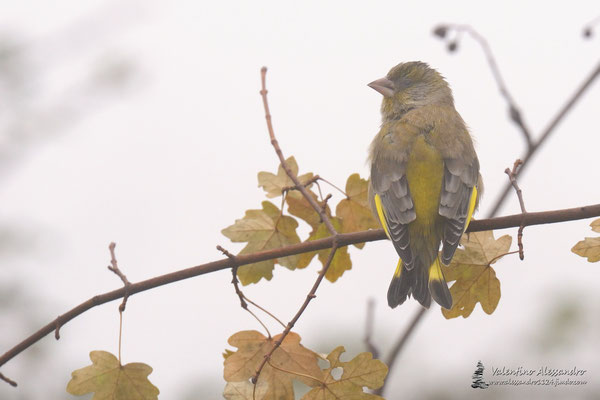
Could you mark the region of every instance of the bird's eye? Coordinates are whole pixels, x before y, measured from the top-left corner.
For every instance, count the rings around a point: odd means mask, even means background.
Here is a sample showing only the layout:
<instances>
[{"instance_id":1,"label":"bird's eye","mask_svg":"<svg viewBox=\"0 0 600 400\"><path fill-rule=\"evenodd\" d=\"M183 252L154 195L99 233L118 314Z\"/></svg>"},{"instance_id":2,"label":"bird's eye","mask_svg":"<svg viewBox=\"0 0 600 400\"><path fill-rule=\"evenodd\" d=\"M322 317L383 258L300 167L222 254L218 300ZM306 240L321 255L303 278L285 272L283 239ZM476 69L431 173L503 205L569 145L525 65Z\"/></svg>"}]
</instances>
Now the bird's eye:
<instances>
[{"instance_id":1,"label":"bird's eye","mask_svg":"<svg viewBox=\"0 0 600 400\"><path fill-rule=\"evenodd\" d=\"M411 86L411 80L405 77L401 77L397 79L396 79L394 83L397 90L400 91L407 88L407 87Z\"/></svg>"}]
</instances>

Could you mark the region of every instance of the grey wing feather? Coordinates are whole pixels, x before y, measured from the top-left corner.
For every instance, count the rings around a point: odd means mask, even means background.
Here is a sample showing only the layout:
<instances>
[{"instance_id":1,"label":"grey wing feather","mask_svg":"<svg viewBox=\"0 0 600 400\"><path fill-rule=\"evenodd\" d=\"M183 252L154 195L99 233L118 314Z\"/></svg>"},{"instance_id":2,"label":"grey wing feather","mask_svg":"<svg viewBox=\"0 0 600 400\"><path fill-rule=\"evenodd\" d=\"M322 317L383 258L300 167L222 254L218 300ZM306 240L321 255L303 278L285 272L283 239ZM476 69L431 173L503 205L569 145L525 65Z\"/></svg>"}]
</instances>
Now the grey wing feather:
<instances>
[{"instance_id":1,"label":"grey wing feather","mask_svg":"<svg viewBox=\"0 0 600 400\"><path fill-rule=\"evenodd\" d=\"M477 158L470 164L462 160L456 159L445 159L444 176L440 199L439 214L446 218L443 234L442 262L448 266L455 252L465 228L470 200L473 189L477 182L479 170L479 164Z\"/></svg>"},{"instance_id":2,"label":"grey wing feather","mask_svg":"<svg viewBox=\"0 0 600 400\"><path fill-rule=\"evenodd\" d=\"M416 219L416 215L413 202L411 197L405 172L405 163L397 162L384 162L380 163L381 170L372 166L371 175L371 182L374 192L380 196L384 211L388 232L396 250L408 270L412 269L414 265L414 258L410 246L410 239L408 229L408 224Z\"/></svg>"}]
</instances>

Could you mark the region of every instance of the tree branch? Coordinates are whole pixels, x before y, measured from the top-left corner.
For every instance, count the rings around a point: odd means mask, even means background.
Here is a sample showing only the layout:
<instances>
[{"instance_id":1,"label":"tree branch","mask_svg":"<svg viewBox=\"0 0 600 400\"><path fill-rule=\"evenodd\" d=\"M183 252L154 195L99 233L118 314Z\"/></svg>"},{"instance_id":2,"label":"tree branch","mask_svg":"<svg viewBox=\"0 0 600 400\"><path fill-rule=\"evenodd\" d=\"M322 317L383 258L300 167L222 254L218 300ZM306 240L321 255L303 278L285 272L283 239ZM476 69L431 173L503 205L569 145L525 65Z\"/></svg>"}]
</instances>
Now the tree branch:
<instances>
[{"instance_id":1,"label":"tree branch","mask_svg":"<svg viewBox=\"0 0 600 400\"><path fill-rule=\"evenodd\" d=\"M337 250L339 248L338 233L331 222L326 212L326 204L330 196L326 197L321 207L310 195L305 185L300 182L296 175L286 163L285 158L276 138L272 124L272 118L270 112L267 98L266 77L267 67L261 67L261 89L260 93L262 98L269 135L273 146L283 168L288 176L295 183L295 189L299 190L312 207L320 216L323 222L331 235L332 243L331 249L328 258L305 300L293 318L287 325L278 340L274 342L273 346L263 359L251 380L255 385L263 368L269 361L272 355L285 339L312 299L316 297L316 291L330 266Z\"/></svg>"},{"instance_id":2,"label":"tree branch","mask_svg":"<svg viewBox=\"0 0 600 400\"><path fill-rule=\"evenodd\" d=\"M501 94L505 99L508 104L508 111L510 119L520 128L529 149L533 144L531 132L523 118L521 112L514 99L510 93L499 69L492 51L486 39L473 28L468 25L447 24L438 26L434 30L434 34L442 39L446 38L448 30L453 29L459 34L463 32L467 33L481 46L495 81ZM452 52L456 50L458 43L456 38L447 49Z\"/></svg>"},{"instance_id":3,"label":"tree branch","mask_svg":"<svg viewBox=\"0 0 600 400\"><path fill-rule=\"evenodd\" d=\"M534 142L532 146L529 147L525 155L521 159L523 162L517 173L517 176L522 173L529 161L553 132L558 125L568 113L600 74L600 63L598 63L592 72L584 81L578 89L573 95L554 117L540 136L538 140ZM497 199L489 215L489 217L496 215L504 202L512 186L510 182L505 185L504 189Z\"/></svg>"},{"instance_id":4,"label":"tree branch","mask_svg":"<svg viewBox=\"0 0 600 400\"><path fill-rule=\"evenodd\" d=\"M131 296L138 293L185 279L230 268L272 259L314 251L332 248L335 240L340 248L351 244L369 242L387 239L383 229L378 229L351 233L347 233L270 250L249 254L236 256L236 261L227 258L184 269L131 284L127 291L124 287L95 296L73 308L59 317L62 325L92 308L99 305L122 298L127 294ZM572 221L600 216L600 204L567 209L523 214L518 214L490 219L472 220L466 232L471 232L519 227L522 221L525 226ZM58 318L53 320L12 348L0 357L0 367L8 361L47 335L55 330Z\"/></svg>"}]
</instances>

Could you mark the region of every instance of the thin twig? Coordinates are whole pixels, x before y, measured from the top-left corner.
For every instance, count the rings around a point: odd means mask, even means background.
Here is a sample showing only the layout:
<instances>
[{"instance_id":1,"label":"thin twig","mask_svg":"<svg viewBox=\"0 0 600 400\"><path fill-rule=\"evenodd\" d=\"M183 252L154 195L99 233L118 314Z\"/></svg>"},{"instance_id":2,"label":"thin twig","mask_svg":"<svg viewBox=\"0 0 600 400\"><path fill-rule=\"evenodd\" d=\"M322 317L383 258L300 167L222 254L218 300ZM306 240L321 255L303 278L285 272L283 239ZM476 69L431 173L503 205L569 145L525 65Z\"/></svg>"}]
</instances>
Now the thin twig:
<instances>
[{"instance_id":1,"label":"thin twig","mask_svg":"<svg viewBox=\"0 0 600 400\"><path fill-rule=\"evenodd\" d=\"M115 251L116 243L112 242L109 245L109 249L111 256L111 265L108 266L108 269L114 273L120 278L124 285L126 293L120 306L119 305L119 310L121 313L125 311L127 301L129 296L127 293L127 291L131 284L126 277L119 268L116 260Z\"/></svg>"},{"instance_id":2,"label":"thin twig","mask_svg":"<svg viewBox=\"0 0 600 400\"><path fill-rule=\"evenodd\" d=\"M554 131L555 129L595 80L600 74L600 63L598 63L590 75L586 78L578 89L566 103L552 119L547 127L542 133L537 141L530 147L528 149L525 155L521 157L522 163L517 175L523 173L524 168L528 165L530 160L547 140ZM495 216L504 202L512 186L512 185L509 181L497 199L488 216L490 218Z\"/></svg>"},{"instance_id":3,"label":"thin twig","mask_svg":"<svg viewBox=\"0 0 600 400\"><path fill-rule=\"evenodd\" d=\"M340 247L358 243L370 242L387 239L385 232L381 229L347 233L260 252L236 256L237 264L227 258L179 270L132 284L127 292L129 296L179 281L225 269L288 256L330 248L335 244ZM522 214L518 214L489 219L473 220L470 224L466 232L472 232L519 227L522 222L526 226L578 220L596 217L600 217L600 204L596 204L568 209L540 212L529 212L524 219ZM59 319L61 324L65 324L92 308L124 297L127 291L124 287L111 291L96 295L76 306L48 323L0 356L0 367L10 360L55 330Z\"/></svg>"},{"instance_id":4,"label":"thin twig","mask_svg":"<svg viewBox=\"0 0 600 400\"><path fill-rule=\"evenodd\" d=\"M300 191L310 204L320 215L323 222L331 235L338 234L325 212L323 212L318 204L310 195L308 191L301 183L286 162L282 151L275 136L272 124L272 117L270 113L267 97L266 80L267 67L261 67L261 89L260 93L262 98L265 112L265 117L271 142L280 161L282 167L288 176L293 182L296 188Z\"/></svg>"},{"instance_id":5,"label":"thin twig","mask_svg":"<svg viewBox=\"0 0 600 400\"><path fill-rule=\"evenodd\" d=\"M365 334L364 341L366 346L368 350L372 354L373 358L379 358L379 351L375 346L372 341L372 337L374 322L375 299L369 298L367 302L367 308L365 328Z\"/></svg>"},{"instance_id":6,"label":"thin twig","mask_svg":"<svg viewBox=\"0 0 600 400\"><path fill-rule=\"evenodd\" d=\"M481 47L483 51L499 90L501 94L505 99L508 105L510 119L520 128L529 149L533 144L531 132L524 120L521 112L509 90L499 69L492 51L486 39L472 27L468 25L450 24L435 28L435 32L441 32L440 28L443 28L444 35L437 34L438 36L445 37L447 30L452 29L456 31L458 35L453 42L454 46L449 48L450 51L454 51L461 36L460 33L465 32L471 36Z\"/></svg>"},{"instance_id":7,"label":"thin twig","mask_svg":"<svg viewBox=\"0 0 600 400\"><path fill-rule=\"evenodd\" d=\"M288 176L296 185L296 189L300 191L312 207L320 216L322 221L325 225L331 235L332 243L331 249L328 258L305 300L296 314L288 324L282 333L279 339L274 342L273 346L263 359L252 378L252 382L256 385L261 372L265 365L270 359L275 350L279 347L300 317L312 299L316 297L316 292L320 284L331 264L339 245L339 235L326 213L326 206L322 208L312 197L306 188L301 184L296 176L286 163L285 158L276 138L272 124L272 118L270 112L267 98L266 79L267 67L261 67L261 89L260 93L262 98L268 130L272 145L280 161L281 166L286 172ZM327 197L324 203L326 204Z\"/></svg>"},{"instance_id":8,"label":"thin twig","mask_svg":"<svg viewBox=\"0 0 600 400\"><path fill-rule=\"evenodd\" d=\"M339 245L337 240L339 235L333 236L333 243L328 258L311 289L299 310L298 310L296 314L288 324L278 340L274 342L273 346L268 353L264 355L262 362L256 370L254 375L251 380L256 385L261 372L265 365L269 360L274 352L278 348L294 326L312 299L316 298L316 292L320 284L331 264Z\"/></svg>"},{"instance_id":9,"label":"thin twig","mask_svg":"<svg viewBox=\"0 0 600 400\"><path fill-rule=\"evenodd\" d=\"M585 38L589 38L592 36L594 27L599 24L600 24L600 15L599 15L585 25L583 31L583 35Z\"/></svg>"},{"instance_id":10,"label":"thin twig","mask_svg":"<svg viewBox=\"0 0 600 400\"><path fill-rule=\"evenodd\" d=\"M251 304L262 311L266 314L268 315L281 325L284 329L286 325L278 318L273 314L266 309L261 306L250 299L244 294L244 299L250 304Z\"/></svg>"},{"instance_id":11,"label":"thin twig","mask_svg":"<svg viewBox=\"0 0 600 400\"><path fill-rule=\"evenodd\" d=\"M522 192L517 182L516 175L517 175L519 166L522 165L522 161L519 159L517 159L514 164L512 170L506 167L505 172L508 176L510 181L516 192L519 202L522 214L525 215L527 212L525 208ZM524 227L522 223L519 227L517 236L518 240L519 256L520 260L524 260L524 255L523 244L522 240Z\"/></svg>"},{"instance_id":12,"label":"thin twig","mask_svg":"<svg viewBox=\"0 0 600 400\"><path fill-rule=\"evenodd\" d=\"M418 324L427 311L428 309L423 307L419 307L419 309L414 315L412 319L409 323L402 335L400 335L398 340L391 350L385 363L388 367L388 377L391 377L391 372L395 364L398 355L412 334ZM386 379L381 387L374 391L373 394L379 395L381 396L389 379Z\"/></svg>"},{"instance_id":13,"label":"thin twig","mask_svg":"<svg viewBox=\"0 0 600 400\"><path fill-rule=\"evenodd\" d=\"M239 281L237 277L238 265L234 264L232 268L232 283L234 287L235 291L239 298L240 302L240 306L255 318L262 326L265 330L269 338L271 338L271 334L269 330L259 317L252 312L249 308L244 294L239 287ZM235 263L236 263L236 256L232 254L227 250L218 244L216 248Z\"/></svg>"},{"instance_id":14,"label":"thin twig","mask_svg":"<svg viewBox=\"0 0 600 400\"><path fill-rule=\"evenodd\" d=\"M504 257L505 256L519 253L519 251L511 251L513 252L509 252L502 254L498 255L491 259L489 263L488 262L488 266L490 266L498 260Z\"/></svg>"},{"instance_id":15,"label":"thin twig","mask_svg":"<svg viewBox=\"0 0 600 400\"><path fill-rule=\"evenodd\" d=\"M109 249L111 257L111 265L108 266L108 269L114 273L120 278L124 285L125 293L121 304L119 307L119 326L118 349L118 358L120 365L121 363L122 334L123 320L123 312L125 311L126 305L129 295L129 289L131 285L124 273L119 269L118 264L116 258L115 251L116 243L112 242L109 245Z\"/></svg>"},{"instance_id":16,"label":"thin twig","mask_svg":"<svg viewBox=\"0 0 600 400\"><path fill-rule=\"evenodd\" d=\"M15 387L19 386L18 385L16 381L12 380L1 373L0 374L0 380L2 380L6 382L12 386Z\"/></svg>"}]
</instances>

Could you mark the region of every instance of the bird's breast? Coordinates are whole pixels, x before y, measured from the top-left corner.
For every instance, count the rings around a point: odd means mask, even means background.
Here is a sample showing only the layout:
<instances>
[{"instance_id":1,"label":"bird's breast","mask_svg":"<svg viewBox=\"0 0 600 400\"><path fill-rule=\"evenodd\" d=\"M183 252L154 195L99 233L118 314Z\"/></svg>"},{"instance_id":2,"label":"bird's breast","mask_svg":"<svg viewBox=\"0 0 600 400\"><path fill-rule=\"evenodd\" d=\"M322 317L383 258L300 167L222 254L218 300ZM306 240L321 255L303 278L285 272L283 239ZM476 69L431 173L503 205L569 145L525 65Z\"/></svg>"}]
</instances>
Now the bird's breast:
<instances>
[{"instance_id":1,"label":"bird's breast","mask_svg":"<svg viewBox=\"0 0 600 400\"><path fill-rule=\"evenodd\" d=\"M427 142L424 135L418 135L410 149L406 170L406 175L410 192L415 207L416 217L412 224L414 229L430 227L439 219L438 209L444 170L444 164L441 154L432 146Z\"/></svg>"}]
</instances>

